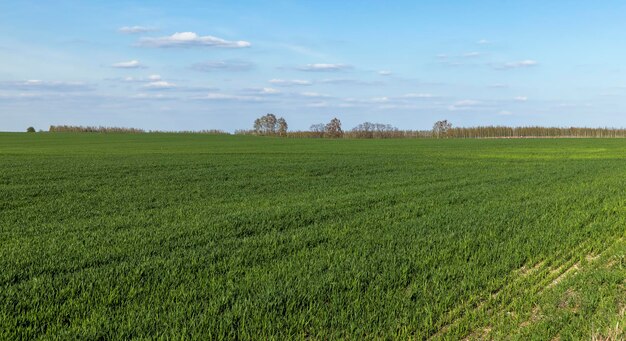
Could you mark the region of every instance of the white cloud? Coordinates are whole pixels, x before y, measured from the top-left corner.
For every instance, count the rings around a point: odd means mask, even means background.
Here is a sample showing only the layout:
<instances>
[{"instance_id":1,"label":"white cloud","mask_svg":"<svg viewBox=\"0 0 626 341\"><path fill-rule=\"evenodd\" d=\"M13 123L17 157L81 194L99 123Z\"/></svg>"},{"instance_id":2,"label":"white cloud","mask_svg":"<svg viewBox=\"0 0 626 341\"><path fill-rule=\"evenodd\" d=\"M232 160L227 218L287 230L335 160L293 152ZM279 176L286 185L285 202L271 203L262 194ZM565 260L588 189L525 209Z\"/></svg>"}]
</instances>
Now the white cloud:
<instances>
[{"instance_id":1,"label":"white cloud","mask_svg":"<svg viewBox=\"0 0 626 341\"><path fill-rule=\"evenodd\" d=\"M463 57L468 58L478 57L482 55L482 53L473 51L475 52L468 52L463 54Z\"/></svg>"},{"instance_id":2,"label":"white cloud","mask_svg":"<svg viewBox=\"0 0 626 341\"><path fill-rule=\"evenodd\" d=\"M177 86L174 84L166 81L160 80L155 80L149 82L143 86L143 87L147 89L158 90L162 90L175 88Z\"/></svg>"},{"instance_id":3,"label":"white cloud","mask_svg":"<svg viewBox=\"0 0 626 341\"><path fill-rule=\"evenodd\" d=\"M346 70L351 69L351 66L343 64L336 64L320 63L316 63L314 64L308 64L302 67L298 68L299 70L304 71L309 71L330 72L342 71Z\"/></svg>"},{"instance_id":4,"label":"white cloud","mask_svg":"<svg viewBox=\"0 0 626 341\"><path fill-rule=\"evenodd\" d=\"M387 76L392 75L392 72L384 70L382 70L377 73L382 76Z\"/></svg>"},{"instance_id":5,"label":"white cloud","mask_svg":"<svg viewBox=\"0 0 626 341\"><path fill-rule=\"evenodd\" d=\"M539 64L537 61L533 60L521 60L523 61L510 62L502 64L499 64L493 65L494 68L499 69L509 69L524 68L537 66Z\"/></svg>"},{"instance_id":6,"label":"white cloud","mask_svg":"<svg viewBox=\"0 0 626 341\"><path fill-rule=\"evenodd\" d=\"M257 90L256 92L261 95L271 95L280 94L281 92L280 90L268 87L264 87L262 88Z\"/></svg>"},{"instance_id":7,"label":"white cloud","mask_svg":"<svg viewBox=\"0 0 626 341\"><path fill-rule=\"evenodd\" d=\"M158 81L162 80L162 77L160 75L156 74L152 75L151 75L147 78L151 81Z\"/></svg>"},{"instance_id":8,"label":"white cloud","mask_svg":"<svg viewBox=\"0 0 626 341\"><path fill-rule=\"evenodd\" d=\"M204 100L227 101L251 102L258 102L263 101L263 98L256 96L247 96L235 95L219 93L210 93L206 95L198 98L199 99Z\"/></svg>"},{"instance_id":9,"label":"white cloud","mask_svg":"<svg viewBox=\"0 0 626 341\"><path fill-rule=\"evenodd\" d=\"M175 99L174 97L170 97L166 96L165 95L160 93L154 94L139 93L134 95L130 97L131 99L146 100L158 100L171 99Z\"/></svg>"},{"instance_id":10,"label":"white cloud","mask_svg":"<svg viewBox=\"0 0 626 341\"><path fill-rule=\"evenodd\" d=\"M135 60L130 60L132 61L128 61L120 62L112 64L112 67L116 68L131 69L144 68L144 67L139 61Z\"/></svg>"},{"instance_id":11,"label":"white cloud","mask_svg":"<svg viewBox=\"0 0 626 341\"><path fill-rule=\"evenodd\" d=\"M0 89L13 90L25 90L30 91L34 90L45 91L57 91L61 92L72 91L78 91L91 90L91 87L89 85L82 82L51 81L38 80L34 79L30 80L11 82L0 82Z\"/></svg>"},{"instance_id":12,"label":"white cloud","mask_svg":"<svg viewBox=\"0 0 626 341\"><path fill-rule=\"evenodd\" d=\"M197 71L209 72L216 71L246 71L251 70L255 65L247 61L231 60L226 61L211 61L200 63L193 64L191 68Z\"/></svg>"},{"instance_id":13,"label":"white cloud","mask_svg":"<svg viewBox=\"0 0 626 341\"><path fill-rule=\"evenodd\" d=\"M201 36L193 32L177 32L170 36L151 38L144 38L140 39L138 44L139 46L163 48L178 47L210 47L233 48L244 48L252 46L248 41L230 41L212 36Z\"/></svg>"},{"instance_id":14,"label":"white cloud","mask_svg":"<svg viewBox=\"0 0 626 341\"><path fill-rule=\"evenodd\" d=\"M380 81L366 81L354 79L340 78L335 78L333 79L325 79L318 81L318 83L327 84L344 84L363 85L380 85L384 83Z\"/></svg>"},{"instance_id":15,"label":"white cloud","mask_svg":"<svg viewBox=\"0 0 626 341\"><path fill-rule=\"evenodd\" d=\"M498 114L501 115L505 116L509 116L513 114L512 112L505 110L501 110L503 111L499 111Z\"/></svg>"},{"instance_id":16,"label":"white cloud","mask_svg":"<svg viewBox=\"0 0 626 341\"><path fill-rule=\"evenodd\" d=\"M452 111L467 110L475 108L483 105L483 103L479 101L473 100L460 100L449 106L448 109Z\"/></svg>"},{"instance_id":17,"label":"white cloud","mask_svg":"<svg viewBox=\"0 0 626 341\"><path fill-rule=\"evenodd\" d=\"M427 93L409 93L402 96L403 98L418 99L432 98L435 97L431 94Z\"/></svg>"},{"instance_id":18,"label":"white cloud","mask_svg":"<svg viewBox=\"0 0 626 341\"><path fill-rule=\"evenodd\" d=\"M317 102L311 103L306 104L307 107L318 108L326 108L330 106L328 102L322 101L321 102Z\"/></svg>"},{"instance_id":19,"label":"white cloud","mask_svg":"<svg viewBox=\"0 0 626 341\"><path fill-rule=\"evenodd\" d=\"M151 27L139 26L126 26L118 29L118 32L126 34L134 34L152 32L158 30L156 29Z\"/></svg>"},{"instance_id":20,"label":"white cloud","mask_svg":"<svg viewBox=\"0 0 626 341\"><path fill-rule=\"evenodd\" d=\"M301 92L299 95L310 98L327 98L331 96L323 94L322 94L315 92Z\"/></svg>"},{"instance_id":21,"label":"white cloud","mask_svg":"<svg viewBox=\"0 0 626 341\"><path fill-rule=\"evenodd\" d=\"M244 96L248 96L252 95L257 96L278 95L283 93L281 90L269 87L262 87L258 88L246 88L241 91L243 95Z\"/></svg>"},{"instance_id":22,"label":"white cloud","mask_svg":"<svg viewBox=\"0 0 626 341\"><path fill-rule=\"evenodd\" d=\"M518 96L514 98L514 100L520 102L524 102L528 100L528 97L524 96Z\"/></svg>"},{"instance_id":23,"label":"white cloud","mask_svg":"<svg viewBox=\"0 0 626 341\"><path fill-rule=\"evenodd\" d=\"M477 40L477 44L484 45L491 44L491 41L490 41L486 39L482 39L478 41Z\"/></svg>"},{"instance_id":24,"label":"white cloud","mask_svg":"<svg viewBox=\"0 0 626 341\"><path fill-rule=\"evenodd\" d=\"M298 79L292 80L276 79L272 79L268 81L270 83L277 86L309 86L313 84L311 81L305 80L296 80Z\"/></svg>"}]
</instances>

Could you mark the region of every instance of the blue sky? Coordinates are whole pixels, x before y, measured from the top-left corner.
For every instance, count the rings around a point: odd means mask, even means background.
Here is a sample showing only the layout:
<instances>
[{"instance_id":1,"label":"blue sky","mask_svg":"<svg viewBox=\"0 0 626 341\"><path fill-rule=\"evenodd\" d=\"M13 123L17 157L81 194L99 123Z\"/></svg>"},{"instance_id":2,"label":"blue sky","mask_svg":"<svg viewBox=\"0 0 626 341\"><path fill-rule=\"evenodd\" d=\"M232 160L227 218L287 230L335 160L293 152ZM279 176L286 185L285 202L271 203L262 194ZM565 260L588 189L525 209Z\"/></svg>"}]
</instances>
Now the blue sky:
<instances>
[{"instance_id":1,"label":"blue sky","mask_svg":"<svg viewBox=\"0 0 626 341\"><path fill-rule=\"evenodd\" d=\"M43 130L52 124L121 126L158 130L249 129L254 118L270 112L286 118L292 130L307 129L311 124L326 122L336 115L348 129L364 121L387 123L403 129L428 129L438 119L447 119L457 126L487 125L626 126L626 73L623 65L626 58L626 3L618 1L445 1L255 1L0 1L0 131L22 131L29 125Z\"/></svg>"}]
</instances>

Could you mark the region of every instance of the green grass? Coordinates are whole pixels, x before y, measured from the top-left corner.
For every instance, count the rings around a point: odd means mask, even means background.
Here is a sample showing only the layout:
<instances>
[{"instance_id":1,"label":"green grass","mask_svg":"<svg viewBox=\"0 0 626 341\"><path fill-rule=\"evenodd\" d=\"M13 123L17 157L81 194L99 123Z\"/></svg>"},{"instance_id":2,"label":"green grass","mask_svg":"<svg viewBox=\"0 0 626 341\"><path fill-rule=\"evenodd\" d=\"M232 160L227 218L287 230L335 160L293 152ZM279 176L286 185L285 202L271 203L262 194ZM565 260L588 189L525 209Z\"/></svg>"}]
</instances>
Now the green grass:
<instances>
[{"instance_id":1,"label":"green grass","mask_svg":"<svg viewBox=\"0 0 626 341\"><path fill-rule=\"evenodd\" d=\"M164 134L0 134L0 339L34 338L83 339L109 338L288 339L458 338L467 337L537 339L557 337L572 339L609 335L624 326L624 227L626 223L626 139L439 140L324 140Z\"/></svg>"}]
</instances>

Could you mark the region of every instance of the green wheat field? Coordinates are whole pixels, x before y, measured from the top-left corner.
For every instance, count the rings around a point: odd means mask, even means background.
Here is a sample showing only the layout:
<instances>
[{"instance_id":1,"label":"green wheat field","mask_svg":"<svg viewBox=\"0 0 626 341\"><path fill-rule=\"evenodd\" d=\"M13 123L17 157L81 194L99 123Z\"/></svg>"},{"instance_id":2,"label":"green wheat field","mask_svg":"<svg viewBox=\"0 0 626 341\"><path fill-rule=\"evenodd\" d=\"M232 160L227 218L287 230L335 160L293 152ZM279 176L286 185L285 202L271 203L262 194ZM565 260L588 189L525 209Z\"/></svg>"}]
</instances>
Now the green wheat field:
<instances>
[{"instance_id":1,"label":"green wheat field","mask_svg":"<svg viewBox=\"0 0 626 341\"><path fill-rule=\"evenodd\" d=\"M216 136L196 134L33 134L1 133L0 142L0 339L252 339L256 340L399 339L492 339L535 340L624 339L626 320L626 139L413 139L369 140L293 139L247 136Z\"/></svg>"}]
</instances>

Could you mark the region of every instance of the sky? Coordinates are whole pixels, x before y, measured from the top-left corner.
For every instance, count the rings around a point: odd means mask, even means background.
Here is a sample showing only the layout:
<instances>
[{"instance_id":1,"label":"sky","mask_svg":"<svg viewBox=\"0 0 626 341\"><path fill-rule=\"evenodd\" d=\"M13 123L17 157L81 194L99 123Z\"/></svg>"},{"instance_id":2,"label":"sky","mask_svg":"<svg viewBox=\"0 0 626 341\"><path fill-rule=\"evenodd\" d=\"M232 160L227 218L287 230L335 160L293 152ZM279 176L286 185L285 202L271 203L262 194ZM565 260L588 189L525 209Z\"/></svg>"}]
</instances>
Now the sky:
<instances>
[{"instance_id":1,"label":"sky","mask_svg":"<svg viewBox=\"0 0 626 341\"><path fill-rule=\"evenodd\" d=\"M250 129L255 118L271 112L286 119L291 130L303 130L338 116L346 130L366 121L390 124L402 129L430 129L435 121L448 118L455 126L510 125L626 127L626 19L626 1L459 1L351 1L245 1L134 1L4 0L0 6L0 131L23 131L29 126L46 130L49 125L79 125L131 127L154 130Z\"/></svg>"}]
</instances>

